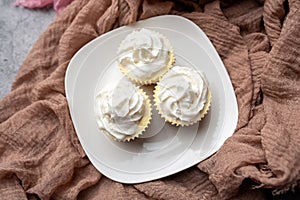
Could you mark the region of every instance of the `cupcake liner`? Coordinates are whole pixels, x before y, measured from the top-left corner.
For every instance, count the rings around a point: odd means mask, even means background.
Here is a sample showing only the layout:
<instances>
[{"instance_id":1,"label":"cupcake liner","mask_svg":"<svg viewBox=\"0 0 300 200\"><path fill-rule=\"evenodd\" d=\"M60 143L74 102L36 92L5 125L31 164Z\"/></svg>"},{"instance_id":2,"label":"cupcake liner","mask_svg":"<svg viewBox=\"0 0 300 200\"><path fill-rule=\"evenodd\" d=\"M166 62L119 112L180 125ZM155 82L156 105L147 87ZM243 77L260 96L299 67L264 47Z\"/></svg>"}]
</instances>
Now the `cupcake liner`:
<instances>
[{"instance_id":1,"label":"cupcake liner","mask_svg":"<svg viewBox=\"0 0 300 200\"><path fill-rule=\"evenodd\" d=\"M126 67L119 63L118 65L121 72L131 81L137 84L144 85L148 85L153 84L160 80L163 75L169 71L172 67L175 61L175 57L174 53L173 48L168 38L156 31L152 30L151 31L155 33L161 37L167 45L169 49L168 50L169 58L170 58L168 63L166 64L165 69L162 73L158 75L146 80L144 78L143 80L136 77L131 74ZM120 45L121 47L123 40ZM120 48L119 46L118 50L118 52Z\"/></svg>"},{"instance_id":2,"label":"cupcake liner","mask_svg":"<svg viewBox=\"0 0 300 200\"><path fill-rule=\"evenodd\" d=\"M207 95L207 100L197 119L197 120L187 123L189 122L183 122L182 120L178 119L173 119L167 116L163 113L161 108L160 106L160 102L158 96L159 91L160 89L158 85L155 86L154 95L154 103L159 114L165 121L170 123L173 125L185 127L183 126L189 126L194 124L202 120L208 112L210 108L211 102L211 98L212 98L210 90L208 90Z\"/></svg>"}]
</instances>

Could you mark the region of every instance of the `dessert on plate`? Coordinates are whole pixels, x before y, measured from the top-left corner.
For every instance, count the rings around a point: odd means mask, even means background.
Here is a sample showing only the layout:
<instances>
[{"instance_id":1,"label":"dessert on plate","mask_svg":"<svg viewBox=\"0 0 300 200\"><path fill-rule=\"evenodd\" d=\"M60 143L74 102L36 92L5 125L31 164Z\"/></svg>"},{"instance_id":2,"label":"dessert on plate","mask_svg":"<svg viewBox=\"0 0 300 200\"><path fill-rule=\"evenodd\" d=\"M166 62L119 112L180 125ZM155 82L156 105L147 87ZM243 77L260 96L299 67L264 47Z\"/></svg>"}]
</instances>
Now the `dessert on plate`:
<instances>
[{"instance_id":1,"label":"dessert on plate","mask_svg":"<svg viewBox=\"0 0 300 200\"><path fill-rule=\"evenodd\" d=\"M203 73L197 70L191 68L179 66L175 66L163 76L157 84L155 88L154 95L154 101L157 109L160 115L167 121L178 126L186 126L191 125L201 120L207 113L209 109L211 101L211 93L208 87L208 83Z\"/></svg>"},{"instance_id":2,"label":"dessert on plate","mask_svg":"<svg viewBox=\"0 0 300 200\"><path fill-rule=\"evenodd\" d=\"M152 107L149 99L145 92L126 79L122 79L115 88L111 89L104 89L99 92L96 96L95 101L95 110L96 120L100 131L104 133L114 140L121 141L129 141L134 139L141 135L143 131L147 128L150 122L151 118L151 113Z\"/></svg>"},{"instance_id":3,"label":"dessert on plate","mask_svg":"<svg viewBox=\"0 0 300 200\"><path fill-rule=\"evenodd\" d=\"M122 41L117 51L118 55L118 59L119 67L122 73L126 76L132 81L136 83L145 85L150 84L156 83L160 78L164 74L171 68L173 63L175 59L172 47L170 41L164 36L160 33L153 30L143 28L141 29L137 29L127 35Z\"/></svg>"}]
</instances>

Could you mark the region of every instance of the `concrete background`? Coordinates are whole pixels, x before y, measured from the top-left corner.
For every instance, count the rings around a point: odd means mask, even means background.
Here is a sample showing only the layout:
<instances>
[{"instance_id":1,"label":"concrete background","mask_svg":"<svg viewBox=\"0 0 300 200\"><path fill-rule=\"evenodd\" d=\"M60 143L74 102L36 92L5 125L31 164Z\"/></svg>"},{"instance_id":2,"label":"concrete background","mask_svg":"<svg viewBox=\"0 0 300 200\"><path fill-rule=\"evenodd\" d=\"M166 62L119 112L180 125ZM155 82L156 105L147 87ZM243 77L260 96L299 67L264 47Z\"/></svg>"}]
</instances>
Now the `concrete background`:
<instances>
[{"instance_id":1,"label":"concrete background","mask_svg":"<svg viewBox=\"0 0 300 200\"><path fill-rule=\"evenodd\" d=\"M49 8L32 10L33 9L26 9L22 7L17 7L12 4L16 1L14 0L0 0L0 99L2 99L10 90L11 85L19 68L19 67L25 58L33 44L38 38L40 34L44 31L53 20L56 14L54 10L49 5Z\"/></svg>"}]
</instances>

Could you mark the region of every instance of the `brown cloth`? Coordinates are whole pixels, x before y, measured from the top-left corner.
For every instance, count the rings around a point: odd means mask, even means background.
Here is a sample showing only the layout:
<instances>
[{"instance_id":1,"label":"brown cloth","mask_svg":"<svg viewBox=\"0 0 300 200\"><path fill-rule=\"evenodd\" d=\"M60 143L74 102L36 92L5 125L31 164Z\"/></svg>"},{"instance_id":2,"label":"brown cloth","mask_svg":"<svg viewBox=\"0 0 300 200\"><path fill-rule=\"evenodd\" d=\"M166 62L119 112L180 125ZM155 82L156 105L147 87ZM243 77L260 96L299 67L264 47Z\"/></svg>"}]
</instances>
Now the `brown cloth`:
<instances>
[{"instance_id":1,"label":"brown cloth","mask_svg":"<svg viewBox=\"0 0 300 200\"><path fill-rule=\"evenodd\" d=\"M113 0L76 0L63 11L40 37L31 50L21 67L13 84L11 92L0 101L0 199L104 199L266 199L264 188L270 188L276 194L297 188L300 180L300 1L296 0L198 1ZM206 160L184 171L156 181L130 185L117 183L101 175L92 165L87 158L79 143L70 118L64 88L64 77L67 66L74 53L94 38L117 27L129 24L138 20L165 14L174 14L183 16L193 21L204 30L220 55L231 78L238 101L239 113L239 121L234 135L228 139L218 152Z\"/></svg>"}]
</instances>

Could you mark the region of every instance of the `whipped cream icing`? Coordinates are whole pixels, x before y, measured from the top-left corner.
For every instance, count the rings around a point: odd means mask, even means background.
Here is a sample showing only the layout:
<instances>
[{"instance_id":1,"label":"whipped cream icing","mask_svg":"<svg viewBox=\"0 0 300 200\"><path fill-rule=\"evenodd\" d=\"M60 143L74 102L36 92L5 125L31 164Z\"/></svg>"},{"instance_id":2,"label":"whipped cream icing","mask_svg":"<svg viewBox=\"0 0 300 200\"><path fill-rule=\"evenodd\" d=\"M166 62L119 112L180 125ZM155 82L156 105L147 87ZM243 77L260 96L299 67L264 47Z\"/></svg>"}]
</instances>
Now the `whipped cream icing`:
<instances>
[{"instance_id":1,"label":"whipped cream icing","mask_svg":"<svg viewBox=\"0 0 300 200\"><path fill-rule=\"evenodd\" d=\"M119 140L125 140L129 137L134 136L137 132L140 121L143 117L145 112L145 96L130 82L126 80L122 79L118 84L113 90L104 89L97 94L95 101L95 108L96 120L98 125L101 130L111 135Z\"/></svg>"},{"instance_id":2,"label":"whipped cream icing","mask_svg":"<svg viewBox=\"0 0 300 200\"><path fill-rule=\"evenodd\" d=\"M208 83L204 75L199 71L194 70L186 67L174 66L170 71L165 74L158 84L158 91L157 96L160 109L165 118L175 120L179 120L184 123L193 123L200 119L202 109L207 101Z\"/></svg>"},{"instance_id":3,"label":"whipped cream icing","mask_svg":"<svg viewBox=\"0 0 300 200\"><path fill-rule=\"evenodd\" d=\"M126 72L130 74L134 78L138 80L150 80L154 77L158 77L165 73L170 62L171 57L170 53L171 49L171 46L168 40L163 36L157 32L147 29L142 28L134 31L126 36L126 38L122 41L118 50L119 58L119 64L125 68Z\"/></svg>"}]
</instances>

